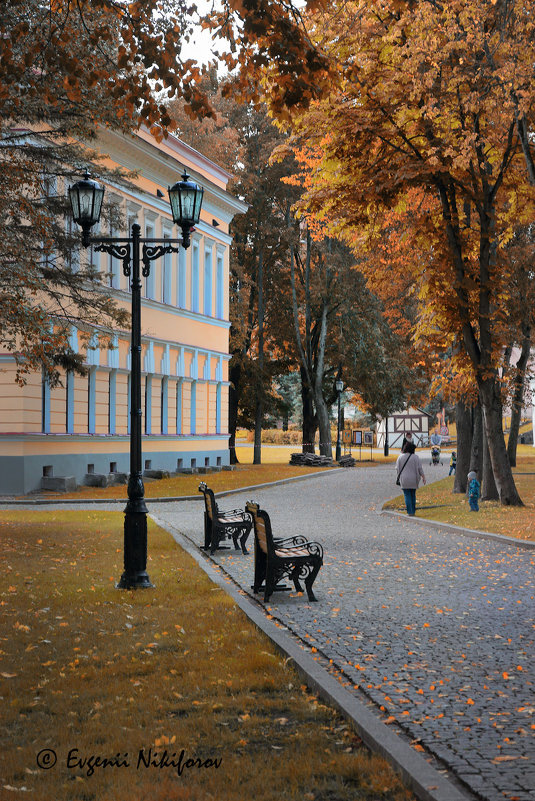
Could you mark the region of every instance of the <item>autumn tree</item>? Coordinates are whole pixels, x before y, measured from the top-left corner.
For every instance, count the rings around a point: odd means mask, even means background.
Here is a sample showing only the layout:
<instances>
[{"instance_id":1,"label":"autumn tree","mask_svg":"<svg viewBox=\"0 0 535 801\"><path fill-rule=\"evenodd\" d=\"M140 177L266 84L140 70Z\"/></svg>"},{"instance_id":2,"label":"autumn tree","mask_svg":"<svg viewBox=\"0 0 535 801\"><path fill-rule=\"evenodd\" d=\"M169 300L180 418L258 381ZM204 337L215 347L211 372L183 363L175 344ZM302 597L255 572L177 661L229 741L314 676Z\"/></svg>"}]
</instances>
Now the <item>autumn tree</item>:
<instances>
[{"instance_id":1,"label":"autumn tree","mask_svg":"<svg viewBox=\"0 0 535 801\"><path fill-rule=\"evenodd\" d=\"M125 323L124 316L102 290L101 278L77 253L79 235L66 229L66 185L80 177L80 170L93 160L95 173L107 176L91 146L100 125L129 133L144 123L158 132L171 123L160 93L184 95L191 111L206 108L203 96L194 85L199 73L194 64L181 60L181 44L192 21L187 3L154 1L124 4L103 0L43 4L34 0L3 2L0 23L0 99L1 175L0 218L3 233L0 249L0 320L3 346L16 357L20 382L28 371L42 368L51 384L59 380L59 368L82 369L81 357L69 347L69 331L72 324L88 330L94 325L108 327Z\"/></svg>"},{"instance_id":2,"label":"autumn tree","mask_svg":"<svg viewBox=\"0 0 535 801\"><path fill-rule=\"evenodd\" d=\"M527 405L531 405L531 398L527 397L527 389L530 377L530 359L535 323L535 277L532 269L534 246L534 233L530 224L516 228L512 239L506 247L507 260L512 264L510 294L507 307L508 346L504 349L502 375L505 380L508 404L511 409L511 420L507 450L510 466L516 466L516 454L522 409Z\"/></svg>"},{"instance_id":3,"label":"autumn tree","mask_svg":"<svg viewBox=\"0 0 535 801\"><path fill-rule=\"evenodd\" d=\"M282 136L263 109L255 109L249 105L240 105L229 120L239 132L241 147L241 160L232 188L251 205L248 212L235 219L232 226L233 240L231 255L233 293L231 303L231 344L232 358L230 367L235 391L239 393L235 399L242 408L248 405L248 398L254 399L254 463L261 462L261 434L263 421L272 401L272 384L274 376L285 373L294 359L288 344L291 339L291 321L284 270L289 254L284 214L292 201L292 190L281 181L287 170L287 164L270 163L270 155ZM253 383L247 385L242 379L248 371Z\"/></svg>"},{"instance_id":4,"label":"autumn tree","mask_svg":"<svg viewBox=\"0 0 535 801\"><path fill-rule=\"evenodd\" d=\"M254 463L261 462L261 431L266 414L272 411L278 400L272 386L274 376L284 373L290 361L285 346L290 319L285 311L287 305L283 298L284 287L281 282L281 262L288 258L284 215L293 198L292 189L281 181L287 170L286 165L270 164L270 155L282 136L268 116L265 108L255 109L251 104L240 104L224 95L224 82L220 81L215 70L211 70L199 82L200 91L205 92L214 111L213 117L198 122L187 117L184 99L169 103L169 112L182 139L232 172L229 189L249 204L249 211L234 218L231 228L233 239L230 257L230 317L231 321L229 379L229 423L231 458L235 461L235 433L238 423L255 430Z\"/></svg>"},{"instance_id":5,"label":"autumn tree","mask_svg":"<svg viewBox=\"0 0 535 801\"><path fill-rule=\"evenodd\" d=\"M413 262L419 301L418 332L437 350L459 343L453 357L459 370L471 373L477 385L493 471L502 504L520 504L508 459L502 429L501 355L506 344L506 319L513 267L504 250L516 225L533 215L533 191L526 168L526 139L521 137L521 127L530 124L534 87L532 79L534 6L503 1L482 4L464 0L443 4L378 0L373 2L331 3L327 12L311 14L307 27L318 48L333 65L329 91L300 115L294 113L292 123L297 138L322 149L322 162L308 196L308 210L331 223L331 229L361 251L373 242L384 213L393 208L406 209L406 228L412 241L420 243ZM276 75L267 68L266 95L276 113L281 94L269 84ZM419 206L408 205L414 188L423 195Z\"/></svg>"}]
</instances>

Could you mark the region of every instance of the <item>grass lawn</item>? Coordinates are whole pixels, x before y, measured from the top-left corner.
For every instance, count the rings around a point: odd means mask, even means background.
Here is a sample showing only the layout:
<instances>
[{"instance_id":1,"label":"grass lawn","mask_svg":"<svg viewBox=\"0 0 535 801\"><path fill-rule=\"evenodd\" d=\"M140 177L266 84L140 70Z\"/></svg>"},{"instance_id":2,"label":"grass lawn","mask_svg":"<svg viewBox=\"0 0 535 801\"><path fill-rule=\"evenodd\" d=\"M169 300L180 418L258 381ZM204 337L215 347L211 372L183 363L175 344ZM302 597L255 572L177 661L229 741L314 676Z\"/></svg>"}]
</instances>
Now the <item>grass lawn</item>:
<instances>
[{"instance_id":1,"label":"grass lawn","mask_svg":"<svg viewBox=\"0 0 535 801\"><path fill-rule=\"evenodd\" d=\"M334 468L314 468L289 465L290 454L297 451L295 446L263 447L261 465L253 465L253 448L237 447L237 455L240 462L234 471L223 471L206 475L202 474L183 474L166 479L150 481L145 481L145 494L146 498L191 496L197 494L200 481L205 480L216 493L221 491L241 488L324 471ZM98 498L127 499L127 487L123 485L103 488L84 487L73 493L43 493L43 495L65 499L90 499ZM357 462L357 466L372 466L386 461L393 462L397 458L397 453L387 458L374 454L374 461Z\"/></svg>"},{"instance_id":2,"label":"grass lawn","mask_svg":"<svg viewBox=\"0 0 535 801\"><path fill-rule=\"evenodd\" d=\"M122 513L4 511L0 527L2 568L7 579L1 591L2 619L0 650L0 672L3 726L0 736L0 798L5 799L29 797L41 801L201 801L294 800L368 801L413 799L383 760L369 754L341 717L308 692L299 677L223 591L213 585L194 561L168 535L149 520L149 575L156 586L153 590L119 591L114 586L122 571L123 517Z\"/></svg>"},{"instance_id":3,"label":"grass lawn","mask_svg":"<svg viewBox=\"0 0 535 801\"><path fill-rule=\"evenodd\" d=\"M480 501L480 511L476 513L470 511L468 501L465 495L453 493L454 476L452 476L419 488L417 492L417 509L416 516L469 528L482 530L530 541L535 541L535 454L532 446L518 446L517 466L513 471L518 492L524 503L524 507L505 507L494 501ZM402 495L384 504L385 509L406 511ZM428 475L434 468L426 464L423 471Z\"/></svg>"}]
</instances>

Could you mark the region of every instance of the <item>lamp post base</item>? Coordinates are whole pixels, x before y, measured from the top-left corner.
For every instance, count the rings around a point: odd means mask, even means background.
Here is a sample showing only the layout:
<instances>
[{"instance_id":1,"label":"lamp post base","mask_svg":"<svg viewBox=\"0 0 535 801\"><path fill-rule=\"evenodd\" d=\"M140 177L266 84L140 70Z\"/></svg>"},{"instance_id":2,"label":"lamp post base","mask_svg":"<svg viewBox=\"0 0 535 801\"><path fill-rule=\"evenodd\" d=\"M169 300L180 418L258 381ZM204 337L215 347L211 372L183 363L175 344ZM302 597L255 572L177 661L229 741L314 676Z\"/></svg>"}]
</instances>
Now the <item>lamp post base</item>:
<instances>
[{"instance_id":1,"label":"lamp post base","mask_svg":"<svg viewBox=\"0 0 535 801\"><path fill-rule=\"evenodd\" d=\"M154 587L146 571L147 555L147 511L131 512L127 505L125 512L124 529L124 571L116 588L121 589L141 589Z\"/></svg>"},{"instance_id":2,"label":"lamp post base","mask_svg":"<svg viewBox=\"0 0 535 801\"><path fill-rule=\"evenodd\" d=\"M137 589L147 589L154 588L155 585L151 583L147 573L146 571L133 575L127 575L124 572L120 580L116 585L117 589L126 589L130 590Z\"/></svg>"}]
</instances>

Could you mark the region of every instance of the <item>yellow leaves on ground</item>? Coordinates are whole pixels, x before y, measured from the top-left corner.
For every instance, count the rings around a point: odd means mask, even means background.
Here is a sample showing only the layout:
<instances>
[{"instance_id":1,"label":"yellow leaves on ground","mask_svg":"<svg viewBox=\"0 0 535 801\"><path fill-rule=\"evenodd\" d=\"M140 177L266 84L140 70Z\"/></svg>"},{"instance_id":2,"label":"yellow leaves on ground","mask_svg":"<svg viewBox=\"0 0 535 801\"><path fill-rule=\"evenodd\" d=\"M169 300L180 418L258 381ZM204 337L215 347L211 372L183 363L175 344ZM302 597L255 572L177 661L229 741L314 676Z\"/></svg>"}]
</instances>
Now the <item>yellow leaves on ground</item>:
<instances>
[{"instance_id":1,"label":"yellow leaves on ground","mask_svg":"<svg viewBox=\"0 0 535 801\"><path fill-rule=\"evenodd\" d=\"M535 483L528 473L532 471L534 466L532 448L528 446L519 446L515 481L520 495L524 503L523 507L502 506L498 502L484 501L480 502L480 511L476 513L470 512L468 504L464 495L452 493L454 477L448 477L420 488L418 492L417 505L426 506L425 510L417 511L417 516L466 528L482 530L524 540L535 541ZM384 509L405 509L398 498L385 503ZM480 589L485 590L485 584Z\"/></svg>"},{"instance_id":2,"label":"yellow leaves on ground","mask_svg":"<svg viewBox=\"0 0 535 801\"><path fill-rule=\"evenodd\" d=\"M9 574L8 586L0 591L3 625L0 676L8 685L12 703L4 705L0 746L5 757L4 786L20 787L20 775L34 797L73 801L73 786L85 787L94 798L166 801L175 795L171 777L166 771L96 770L90 778L81 767L65 768L68 751L77 747L79 756L97 754L111 758L128 753L130 762L142 747L147 760L186 750L186 758L222 759L218 772L184 772L180 779L181 793L193 799L216 797L221 801L236 801L245 797L284 801L286 788L292 788L293 797L324 793L341 801L351 801L366 787L379 784L393 801L408 801L411 797L383 761L372 757L353 738L334 711L316 702L301 685L298 676L234 605L169 537L149 521L150 575L157 589L140 592L118 591L108 577L121 575L122 560L116 549L123 537L123 513L54 512L15 512L4 513L0 534L0 561ZM35 771L36 754L43 748L53 748L59 760L55 770Z\"/></svg>"}]
</instances>

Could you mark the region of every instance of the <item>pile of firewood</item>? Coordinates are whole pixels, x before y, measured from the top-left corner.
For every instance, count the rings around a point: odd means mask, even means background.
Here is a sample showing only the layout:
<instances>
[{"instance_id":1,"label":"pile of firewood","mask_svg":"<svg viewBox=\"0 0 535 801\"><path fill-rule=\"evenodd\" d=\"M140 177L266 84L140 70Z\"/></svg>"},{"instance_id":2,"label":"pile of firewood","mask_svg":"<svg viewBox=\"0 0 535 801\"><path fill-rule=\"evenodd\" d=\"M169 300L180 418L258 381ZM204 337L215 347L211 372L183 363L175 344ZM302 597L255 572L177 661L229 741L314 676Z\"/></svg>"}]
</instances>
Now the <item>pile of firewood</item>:
<instances>
[{"instance_id":1,"label":"pile of firewood","mask_svg":"<svg viewBox=\"0 0 535 801\"><path fill-rule=\"evenodd\" d=\"M316 455L312 453L292 453L290 459L289 465L310 466L316 467L319 466L333 466L333 461L332 457L326 456Z\"/></svg>"}]
</instances>

